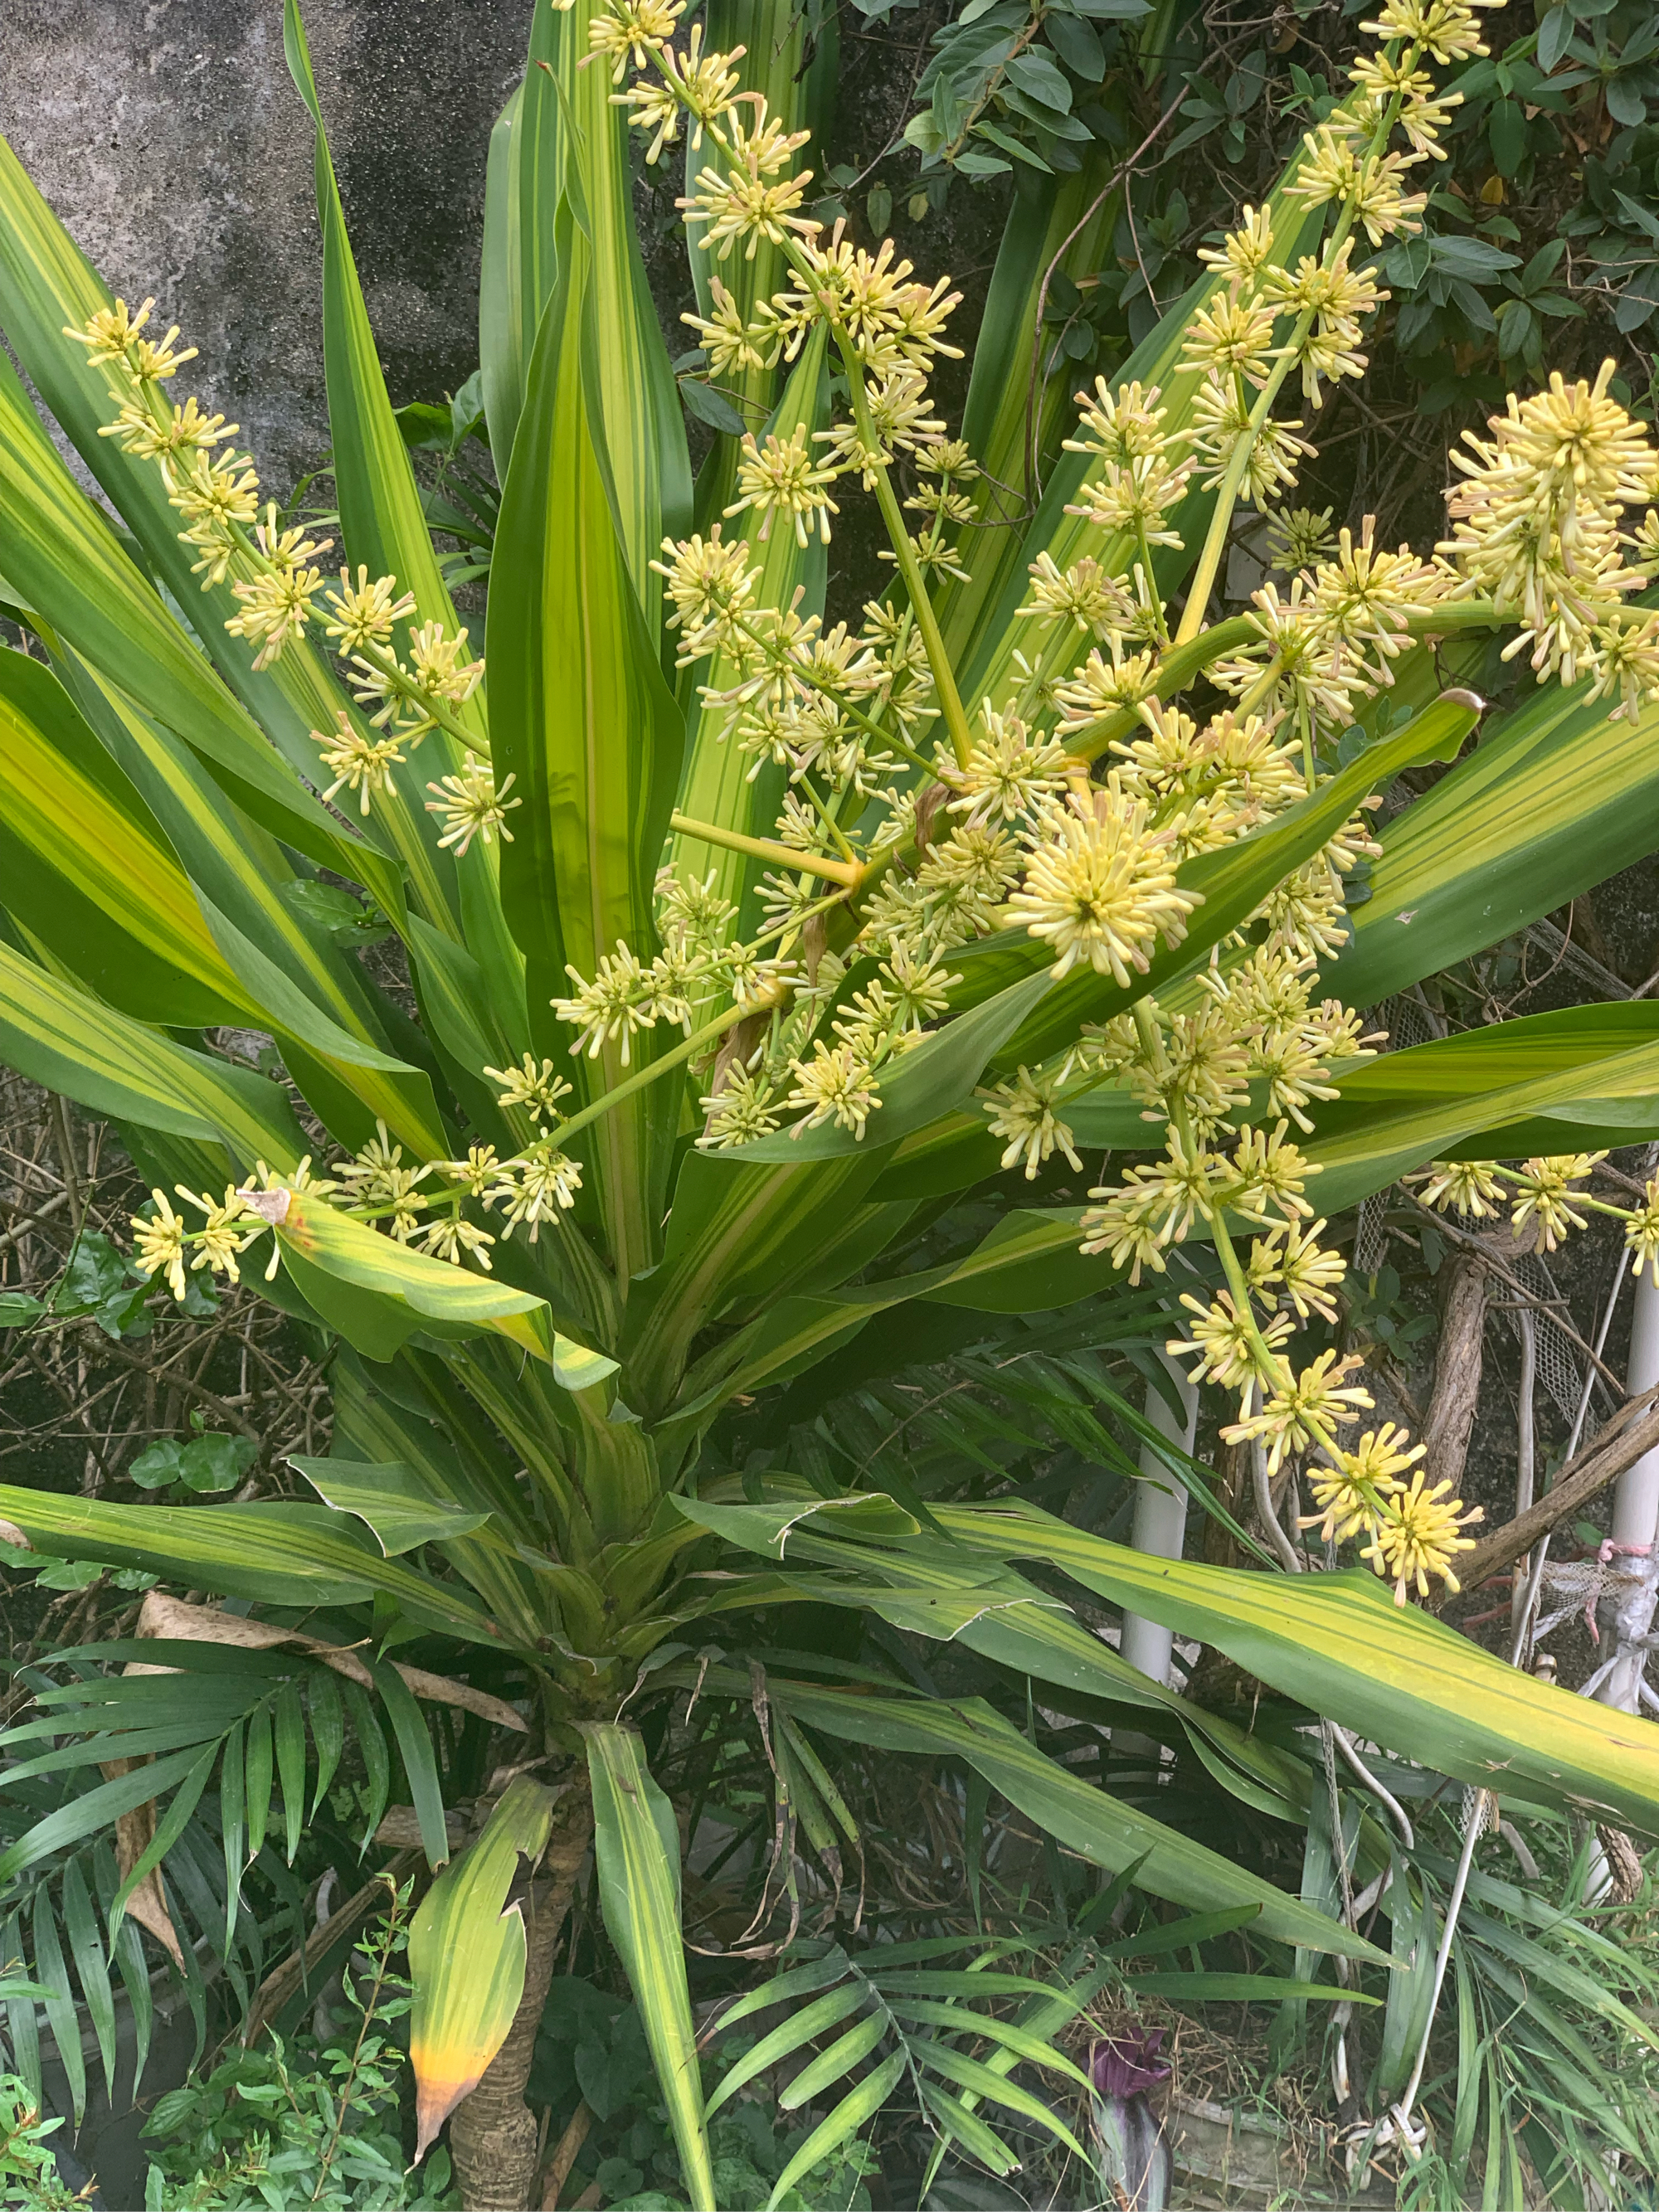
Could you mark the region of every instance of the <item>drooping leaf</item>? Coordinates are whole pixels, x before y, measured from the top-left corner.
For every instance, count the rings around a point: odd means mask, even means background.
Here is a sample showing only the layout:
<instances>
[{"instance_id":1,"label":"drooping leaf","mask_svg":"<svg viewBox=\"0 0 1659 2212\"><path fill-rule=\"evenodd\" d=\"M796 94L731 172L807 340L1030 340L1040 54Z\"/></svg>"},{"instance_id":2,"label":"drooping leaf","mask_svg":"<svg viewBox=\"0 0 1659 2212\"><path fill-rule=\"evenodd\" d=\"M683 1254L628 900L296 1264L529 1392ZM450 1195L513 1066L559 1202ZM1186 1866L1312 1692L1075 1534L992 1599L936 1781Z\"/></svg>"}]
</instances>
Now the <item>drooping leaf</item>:
<instances>
[{"instance_id":1,"label":"drooping leaf","mask_svg":"<svg viewBox=\"0 0 1659 2212\"><path fill-rule=\"evenodd\" d=\"M464 1585L430 1579L399 1560L384 1558L356 1516L293 1503L233 1503L216 1507L122 1504L0 1485L0 1514L22 1529L33 1547L50 1555L94 1559L162 1574L167 1579L231 1596L310 1608L363 1602L374 1590L385 1593L411 1620L468 1641L497 1645L501 1641L483 1608Z\"/></svg>"},{"instance_id":2,"label":"drooping leaf","mask_svg":"<svg viewBox=\"0 0 1659 2212\"><path fill-rule=\"evenodd\" d=\"M307 1479L327 1506L356 1516L369 1528L385 1555L391 1558L428 1542L461 1536L483 1525L489 1516L486 1512L472 1511L434 1494L417 1472L398 1462L367 1464L334 1457L321 1459L291 1455L288 1462Z\"/></svg>"},{"instance_id":3,"label":"drooping leaf","mask_svg":"<svg viewBox=\"0 0 1659 2212\"><path fill-rule=\"evenodd\" d=\"M545 1300L495 1279L472 1273L378 1235L367 1224L298 1191L273 1194L268 1206L285 1267L309 1302L371 1357L386 1358L414 1334L465 1335L481 1330L496 1331L550 1366L564 1388L575 1391L592 1388L615 1371L616 1363L561 1334L555 1328Z\"/></svg>"},{"instance_id":4,"label":"drooping leaf","mask_svg":"<svg viewBox=\"0 0 1659 2212\"><path fill-rule=\"evenodd\" d=\"M939 1522L960 1542L996 1557L1043 1559L1096 1595L1213 1644L1255 1675L1360 1734L1468 1784L1549 1805L1573 1804L1659 1833L1659 1746L1646 1723L1558 1690L1507 1664L1414 1607L1395 1607L1386 1588L1364 1570L1286 1577L1149 1558L1024 1507L944 1507Z\"/></svg>"},{"instance_id":5,"label":"drooping leaf","mask_svg":"<svg viewBox=\"0 0 1659 2212\"><path fill-rule=\"evenodd\" d=\"M795 1683L784 1686L773 1676L769 1692L797 1720L842 1737L901 1754L949 1757L964 1761L1043 1830L1067 1848L1112 1872L1135 1863L1137 1885L1182 1904L1202 1909L1246 1903L1261 1906L1261 1931L1312 1949L1356 1957L1374 1955L1364 1939L1288 1897L1272 1885L1100 1790L1046 1757L981 1698L961 1699L948 1705L920 1698L870 1697Z\"/></svg>"}]
</instances>

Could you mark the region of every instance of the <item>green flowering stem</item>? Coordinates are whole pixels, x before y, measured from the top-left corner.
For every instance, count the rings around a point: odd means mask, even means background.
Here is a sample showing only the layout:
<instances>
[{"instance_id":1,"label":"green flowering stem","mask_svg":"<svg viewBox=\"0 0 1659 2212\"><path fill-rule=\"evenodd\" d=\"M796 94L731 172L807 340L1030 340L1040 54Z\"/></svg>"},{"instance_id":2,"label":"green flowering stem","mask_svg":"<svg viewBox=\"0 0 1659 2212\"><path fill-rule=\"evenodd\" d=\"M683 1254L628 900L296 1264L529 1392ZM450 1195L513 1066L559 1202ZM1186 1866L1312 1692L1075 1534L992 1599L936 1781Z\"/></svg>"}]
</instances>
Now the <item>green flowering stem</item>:
<instances>
[{"instance_id":1,"label":"green flowering stem","mask_svg":"<svg viewBox=\"0 0 1659 2212\"><path fill-rule=\"evenodd\" d=\"M368 643L368 654L374 656L373 663L399 696L414 702L435 726L468 753L489 760L492 753L488 736L468 731L436 696L427 692L401 667L391 649ZM357 711L363 712L362 702L357 702ZM418 736L409 741L418 743Z\"/></svg>"},{"instance_id":2,"label":"green flowering stem","mask_svg":"<svg viewBox=\"0 0 1659 2212\"><path fill-rule=\"evenodd\" d=\"M852 890L859 888L866 871L855 861L839 861L801 853L780 842L756 837L689 817L677 811L670 817L671 830L704 843L771 862L793 872L805 872L817 875Z\"/></svg>"},{"instance_id":3,"label":"green flowering stem","mask_svg":"<svg viewBox=\"0 0 1659 2212\"><path fill-rule=\"evenodd\" d=\"M467 730L435 695L428 694L404 669L390 649L365 638L360 656L387 680L388 687L400 697L415 702L429 720L465 752L490 758L488 736ZM166 431L173 420L173 404L156 384L138 375L129 357L121 356L131 387L158 429ZM228 518L224 525L248 569L256 576L276 574L279 570L244 526ZM362 712L362 702L353 702L354 712ZM410 744L419 742L417 736L407 738Z\"/></svg>"},{"instance_id":4,"label":"green flowering stem","mask_svg":"<svg viewBox=\"0 0 1659 2212\"><path fill-rule=\"evenodd\" d=\"M839 849L844 860L862 869L860 859L825 799L822 799L805 775L802 774L799 779L801 787L828 833Z\"/></svg>"},{"instance_id":5,"label":"green flowering stem","mask_svg":"<svg viewBox=\"0 0 1659 2212\"><path fill-rule=\"evenodd\" d=\"M911 748L899 734L884 726L855 705L842 687L827 679L815 677L812 686L832 699L838 711L866 733L884 745L890 745L912 764L930 777L938 777L938 767ZM765 651L771 642L744 617L735 613L732 617L733 627Z\"/></svg>"},{"instance_id":6,"label":"green flowering stem","mask_svg":"<svg viewBox=\"0 0 1659 2212\"><path fill-rule=\"evenodd\" d=\"M921 631L945 724L958 763L965 768L972 746L969 726L931 599L883 458L871 459L878 500L896 562ZM833 333L848 374L850 399L865 453L878 458L883 451L871 416L861 362L848 335L817 285L817 272L786 228L777 236L787 262L811 294ZM700 125L737 173L743 167L728 136L714 118L697 117ZM682 86L663 66L660 51L652 48L651 61L678 103L691 112Z\"/></svg>"},{"instance_id":7,"label":"green flowering stem","mask_svg":"<svg viewBox=\"0 0 1659 2212\"><path fill-rule=\"evenodd\" d=\"M1225 548L1235 508L1257 437L1313 326L1317 311L1310 307L1302 312L1249 416L1247 427L1237 440L1218 488L1217 501L1176 635L1177 644L1193 641L1201 629ZM1351 197L1345 203L1322 252L1322 264L1328 268L1353 230L1358 204ZM1361 175L1385 149L1401 108L1403 96L1396 91L1373 133ZM1415 65L1415 50L1406 66Z\"/></svg>"},{"instance_id":8,"label":"green flowering stem","mask_svg":"<svg viewBox=\"0 0 1659 2212\"><path fill-rule=\"evenodd\" d=\"M1136 526L1140 566L1156 617L1158 645L1167 652L1170 644L1164 599L1158 590L1145 513L1137 514Z\"/></svg>"},{"instance_id":9,"label":"green flowering stem","mask_svg":"<svg viewBox=\"0 0 1659 2212\"><path fill-rule=\"evenodd\" d=\"M1261 641L1262 633L1255 617L1248 614L1227 618L1184 642L1177 641L1159 660L1150 696L1161 702L1178 694L1213 663L1237 647ZM1474 599L1445 602L1404 611L1401 635L1417 639L1457 634L1468 629L1501 628L1512 618L1511 613L1489 600ZM1068 741L1068 750L1079 758L1092 762L1107 751L1113 742L1132 734L1140 725L1134 708L1117 708L1075 732ZM1261 690L1258 684L1240 708L1245 712Z\"/></svg>"},{"instance_id":10,"label":"green flowering stem","mask_svg":"<svg viewBox=\"0 0 1659 2212\"><path fill-rule=\"evenodd\" d=\"M1249 414L1246 428L1238 435L1217 490L1216 507L1191 584L1176 641L1178 645L1194 641L1200 631L1226 544L1233 515L1256 439L1315 320L1313 310L1304 310Z\"/></svg>"},{"instance_id":11,"label":"green flowering stem","mask_svg":"<svg viewBox=\"0 0 1659 2212\"><path fill-rule=\"evenodd\" d=\"M889 463L884 459L869 408L861 362L840 323L830 320L848 378L849 393L864 453L870 457L878 504L923 641L944 720L958 765L965 768L973 747L969 727L928 591L890 481Z\"/></svg>"},{"instance_id":12,"label":"green flowering stem","mask_svg":"<svg viewBox=\"0 0 1659 2212\"><path fill-rule=\"evenodd\" d=\"M744 1016L735 1006L728 1004L717 1017L691 1031L681 1042L640 1069L549 1133L561 1146L574 1134L596 1121L623 1101L644 1090L665 1074L684 1063L708 1044L714 1042Z\"/></svg>"}]
</instances>

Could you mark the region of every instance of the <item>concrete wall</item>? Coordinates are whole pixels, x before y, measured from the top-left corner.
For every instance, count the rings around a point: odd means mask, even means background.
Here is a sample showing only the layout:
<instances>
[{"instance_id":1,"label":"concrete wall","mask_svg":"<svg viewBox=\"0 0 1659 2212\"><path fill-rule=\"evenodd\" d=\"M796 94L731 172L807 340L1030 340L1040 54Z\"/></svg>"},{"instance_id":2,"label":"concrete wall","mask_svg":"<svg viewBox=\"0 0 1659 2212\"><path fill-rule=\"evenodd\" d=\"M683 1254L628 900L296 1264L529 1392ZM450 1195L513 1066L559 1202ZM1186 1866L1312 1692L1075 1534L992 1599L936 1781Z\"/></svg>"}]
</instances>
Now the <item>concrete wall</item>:
<instances>
[{"instance_id":1,"label":"concrete wall","mask_svg":"<svg viewBox=\"0 0 1659 2212\"><path fill-rule=\"evenodd\" d=\"M115 291L135 301L154 293L163 324L177 321L202 355L179 379L240 422L269 483L281 490L319 459L327 440L320 341L320 252L313 196L310 124L288 76L283 52L281 0L0 0L0 126L68 228ZM523 65L530 0L306 0L306 21L345 207L394 403L453 390L477 364L475 304L489 127Z\"/></svg>"}]
</instances>

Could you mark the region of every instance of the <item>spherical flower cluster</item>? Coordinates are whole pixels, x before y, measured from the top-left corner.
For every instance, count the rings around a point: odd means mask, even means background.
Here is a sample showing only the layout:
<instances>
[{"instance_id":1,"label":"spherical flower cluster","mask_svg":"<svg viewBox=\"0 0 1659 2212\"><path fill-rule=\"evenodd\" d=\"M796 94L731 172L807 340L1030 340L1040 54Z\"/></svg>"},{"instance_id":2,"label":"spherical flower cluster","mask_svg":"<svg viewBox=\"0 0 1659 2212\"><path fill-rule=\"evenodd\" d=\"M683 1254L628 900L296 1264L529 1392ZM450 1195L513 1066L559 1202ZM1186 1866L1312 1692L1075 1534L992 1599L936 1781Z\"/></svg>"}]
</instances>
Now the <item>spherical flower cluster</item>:
<instances>
[{"instance_id":1,"label":"spherical flower cluster","mask_svg":"<svg viewBox=\"0 0 1659 2212\"><path fill-rule=\"evenodd\" d=\"M1647 582L1646 568L1625 562L1626 550L1644 550L1621 527L1627 511L1659 497L1659 459L1645 431L1608 393L1615 363L1608 360L1591 385L1581 380L1569 387L1556 372L1547 391L1521 401L1511 394L1505 414L1491 418L1488 438L1465 432L1468 452L1451 455L1462 480L1446 494L1454 532L1437 550L1454 563L1462 591L1518 611L1522 627L1504 653L1510 659L1529 647L1533 669L1571 684L1583 673L1594 678L1593 696L1617 696L1614 714L1632 715L1659 694L1659 614L1629 607L1627 595Z\"/></svg>"}]
</instances>

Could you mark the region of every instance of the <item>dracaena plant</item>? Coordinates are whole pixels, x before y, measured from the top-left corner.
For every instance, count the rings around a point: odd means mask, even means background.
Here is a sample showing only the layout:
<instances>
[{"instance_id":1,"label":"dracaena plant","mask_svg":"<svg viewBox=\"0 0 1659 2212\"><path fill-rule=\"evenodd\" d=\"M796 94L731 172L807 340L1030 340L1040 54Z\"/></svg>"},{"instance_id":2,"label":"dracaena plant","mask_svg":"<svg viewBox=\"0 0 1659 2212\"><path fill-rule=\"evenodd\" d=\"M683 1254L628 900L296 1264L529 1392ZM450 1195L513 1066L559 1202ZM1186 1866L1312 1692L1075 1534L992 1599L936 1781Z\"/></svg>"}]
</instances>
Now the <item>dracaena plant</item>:
<instances>
[{"instance_id":1,"label":"dracaena plant","mask_svg":"<svg viewBox=\"0 0 1659 2212\"><path fill-rule=\"evenodd\" d=\"M1647 1006L1516 1024L1493 1054L1480 1037L1369 1058L1355 1010L1559 903L1646 848L1658 802L1645 434L1599 384L1516 402L1461 461L1442 549L1389 551L1362 520L1326 543L1293 509L1279 522L1294 580L1224 618L1214 602L1239 503L1282 505L1328 386L1361 367L1383 295L1362 257L1416 222L1438 122L1431 64L1479 50L1464 0L1389 0L1345 105L1116 384L1083 402L1063 459L1010 562L1002 493L937 412L928 376L959 302L810 212L791 37L764 9L726 8L687 31L676 0L537 8L530 65L492 145L481 319L482 391L501 483L484 643L459 619L378 369L296 9L287 9L289 61L316 127L339 543L265 501L235 431L178 374L192 358L109 295L8 153L0 155L0 324L130 534L76 486L18 380L0 363L0 513L9 594L49 664L0 653L6 793L0 1048L19 1069L118 1123L155 1194L132 1226L137 1266L178 1296L193 1277L246 1279L340 1341L332 1456L297 1467L319 1502L132 1506L0 1489L13 1539L248 1601L234 1614L154 1593L129 1644L85 1655L12 1736L22 1777L105 1765L106 1778L0 1856L18 1878L101 1823L128 1817L113 1914L172 1934L159 1869L216 1781L228 1935L275 1779L289 1853L336 1771L347 1723L383 1776L387 1725L434 1867L451 1856L422 1705L449 1705L508 1750L477 1832L416 1916L410 1945L422 2148L453 2111L451 2141L469 2204L522 2203L535 2125L520 2098L553 1946L592 1832L599 1899L641 2008L693 2203L712 2203L671 1810L624 1719L679 1690L749 1703L751 1669L731 1662L744 1620L803 1598L957 1639L1002 1688L949 1705L875 1674L855 1687L771 1672L768 1703L804 1802L840 1802L811 1739L835 1736L968 1768L1084 1857L1310 1951L1371 1948L1256 1875L1048 1760L1009 1717L1043 1697L1135 1708L1200 1745L1243 1793L1305 1818L1293 1755L1142 1677L1011 1560L1205 1639L1368 1738L1522 1796L1654 1822L1659 1782L1641 1724L1514 1675L1414 1609L1388 1602L1453 1580L1468 1518L1370 1402L1352 1361L1307 1349L1303 1326L1329 1317L1342 1265L1326 1224L1343 1206L1446 1154L1543 1148L1519 1171L1535 1206L1577 1176L1581 1148L1646 1125L1659 1034ZM1233 1433L1306 1468L1319 1528L1361 1540L1366 1571L1296 1577L1152 1563L1013 1501L928 1509L733 1471L722 1424L769 1388L799 1388L884 1314L1000 1316L1097 1300L1097 1344L1149 1332L1239 1401ZM684 149L709 373L756 415L757 434L721 441L694 502L682 416L633 234L627 126L652 158ZM1472 695L1440 696L1427 641L1511 633L1545 686L1379 836L1367 805L1405 766L1453 758L1481 713ZM834 516L873 498L892 571L857 623L824 625ZM319 872L356 884L402 944L409 995L376 983L315 921ZM1001 292L969 413L1008 443L1009 414L984 378L1024 376L1041 293ZM1149 1155L1091 1189L1088 1206L1030 1205L1086 1149ZM915 1237L982 1185L1000 1202L978 1241L946 1215L933 1265ZM987 2131L953 2089L927 2111L958 2148L978 2154ZM211 1041L252 1027L274 1041L283 1075L258 1074ZM744 18L773 105L744 77ZM871 2105L867 2080L837 2107L845 2128Z\"/></svg>"}]
</instances>

